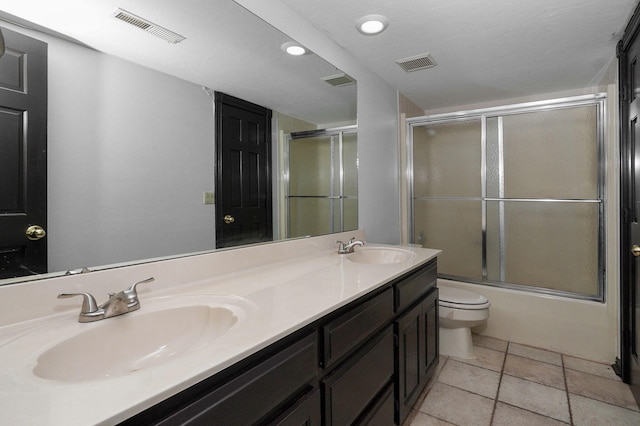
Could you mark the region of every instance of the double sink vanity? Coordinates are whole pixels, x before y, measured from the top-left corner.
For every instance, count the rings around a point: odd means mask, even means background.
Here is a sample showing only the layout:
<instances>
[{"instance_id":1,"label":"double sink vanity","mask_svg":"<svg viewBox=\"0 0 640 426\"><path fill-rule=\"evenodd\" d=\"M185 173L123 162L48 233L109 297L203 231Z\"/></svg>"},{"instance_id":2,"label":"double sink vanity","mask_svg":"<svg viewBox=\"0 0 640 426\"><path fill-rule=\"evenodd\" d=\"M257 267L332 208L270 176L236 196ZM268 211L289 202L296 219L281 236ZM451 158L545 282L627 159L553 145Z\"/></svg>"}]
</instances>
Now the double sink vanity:
<instances>
[{"instance_id":1,"label":"double sink vanity","mask_svg":"<svg viewBox=\"0 0 640 426\"><path fill-rule=\"evenodd\" d=\"M69 425L110 424L270 424L291 425L402 424L438 362L436 260L439 250L366 244L350 253L338 254L336 239L365 238L361 231L221 251L82 274L0 287L3 310L0 314L0 411L7 424ZM156 279L138 286L139 310L97 321L78 322L83 299L57 300L58 293L92 293L99 299L149 277ZM34 306L16 306L19 299L28 298Z\"/></svg>"}]
</instances>

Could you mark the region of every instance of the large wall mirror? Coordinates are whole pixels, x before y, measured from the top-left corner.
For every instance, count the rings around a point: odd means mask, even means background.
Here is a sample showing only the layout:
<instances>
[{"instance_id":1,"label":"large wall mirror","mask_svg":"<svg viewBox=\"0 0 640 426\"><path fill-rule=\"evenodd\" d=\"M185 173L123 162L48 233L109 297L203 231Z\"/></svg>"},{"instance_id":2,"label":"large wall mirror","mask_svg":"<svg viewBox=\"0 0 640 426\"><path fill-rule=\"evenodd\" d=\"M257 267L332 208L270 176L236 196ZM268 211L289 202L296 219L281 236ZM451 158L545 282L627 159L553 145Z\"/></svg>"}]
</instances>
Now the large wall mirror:
<instances>
[{"instance_id":1,"label":"large wall mirror","mask_svg":"<svg viewBox=\"0 0 640 426\"><path fill-rule=\"evenodd\" d=\"M215 159L214 92L225 93L270 109L272 113L273 240L296 236L289 232L289 170L304 169L305 186L330 174L317 164L307 168L289 165L288 143L293 135L323 129L353 129L356 124L356 85L349 76L311 52L296 57L285 53L283 46L294 41L231 0L200 1L140 0L65 0L56 2L32 0L4 6L0 14L0 29L4 32L8 50L0 59L0 73L13 62L28 67L36 63L11 45L11 32L47 43L47 111L46 210L47 274L0 279L0 285L47 277L86 267L96 269L215 249L215 205L208 200L215 187ZM117 9L186 37L178 43L170 43L115 17ZM331 154L331 145L312 145L312 150L295 158L314 158L313 149ZM357 207L357 190L350 188L350 203ZM340 229L312 226L324 233ZM357 228L357 221L347 220L347 226ZM303 215L313 215L314 209L305 208ZM353 147L353 168L357 163ZM357 177L357 169L348 171ZM0 261L8 256L0 252Z\"/></svg>"}]
</instances>

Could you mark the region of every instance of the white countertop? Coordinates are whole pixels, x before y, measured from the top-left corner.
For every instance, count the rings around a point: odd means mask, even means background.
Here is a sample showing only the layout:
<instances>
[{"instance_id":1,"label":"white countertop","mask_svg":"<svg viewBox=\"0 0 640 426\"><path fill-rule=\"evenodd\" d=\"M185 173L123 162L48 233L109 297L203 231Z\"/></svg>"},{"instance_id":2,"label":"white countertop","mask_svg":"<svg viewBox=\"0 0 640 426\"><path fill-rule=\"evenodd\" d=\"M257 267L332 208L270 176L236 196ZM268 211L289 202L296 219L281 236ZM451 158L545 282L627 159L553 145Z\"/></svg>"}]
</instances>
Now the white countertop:
<instances>
[{"instance_id":1,"label":"white countertop","mask_svg":"<svg viewBox=\"0 0 640 426\"><path fill-rule=\"evenodd\" d=\"M173 287L163 288L151 294L140 293L141 309L125 315L140 315L167 303L167 296L224 295L236 298L244 313L232 329L210 346L191 351L165 363L121 376L88 381L68 382L42 379L32 373L39 356L49 348L68 338L124 316L86 324L77 323L78 309L0 327L0 424L75 425L112 424L122 421L214 374L312 322L437 256L440 250L402 247L416 254L411 260L401 263L379 265L351 262L334 250L321 249L313 253L243 269ZM235 256L243 256L243 249L236 249ZM81 364L83 353L77 353L77 362Z\"/></svg>"}]
</instances>

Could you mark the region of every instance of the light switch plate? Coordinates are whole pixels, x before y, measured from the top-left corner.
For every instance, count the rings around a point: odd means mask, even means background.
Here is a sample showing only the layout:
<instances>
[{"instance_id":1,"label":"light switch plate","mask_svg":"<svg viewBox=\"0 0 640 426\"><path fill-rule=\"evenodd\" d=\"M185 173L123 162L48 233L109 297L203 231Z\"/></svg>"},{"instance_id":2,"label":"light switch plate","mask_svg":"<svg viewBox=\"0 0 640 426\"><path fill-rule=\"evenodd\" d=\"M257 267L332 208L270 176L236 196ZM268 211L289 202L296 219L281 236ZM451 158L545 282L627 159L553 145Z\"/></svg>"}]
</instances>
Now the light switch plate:
<instances>
[{"instance_id":1,"label":"light switch plate","mask_svg":"<svg viewBox=\"0 0 640 426\"><path fill-rule=\"evenodd\" d=\"M215 200L214 199L214 192L204 192L203 195L203 203L206 204L214 204Z\"/></svg>"}]
</instances>

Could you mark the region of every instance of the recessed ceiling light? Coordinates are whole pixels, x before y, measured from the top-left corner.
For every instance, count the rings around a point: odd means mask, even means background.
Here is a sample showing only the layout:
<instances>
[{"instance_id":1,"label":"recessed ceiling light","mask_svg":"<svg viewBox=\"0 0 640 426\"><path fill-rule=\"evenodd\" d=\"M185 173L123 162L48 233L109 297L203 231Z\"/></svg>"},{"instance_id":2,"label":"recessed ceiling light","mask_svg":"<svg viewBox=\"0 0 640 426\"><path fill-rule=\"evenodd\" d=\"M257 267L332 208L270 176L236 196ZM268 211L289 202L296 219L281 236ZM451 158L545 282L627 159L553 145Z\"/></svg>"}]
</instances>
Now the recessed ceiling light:
<instances>
[{"instance_id":1,"label":"recessed ceiling light","mask_svg":"<svg viewBox=\"0 0 640 426\"><path fill-rule=\"evenodd\" d=\"M281 47L282 50L290 55L297 56L301 56L310 53L306 48L299 44L294 42L285 42Z\"/></svg>"},{"instance_id":2,"label":"recessed ceiling light","mask_svg":"<svg viewBox=\"0 0 640 426\"><path fill-rule=\"evenodd\" d=\"M385 16L377 14L371 14L373 15L368 15L361 18L356 21L356 27L359 32L365 35L375 35L380 33L386 29L388 25L388 20Z\"/></svg>"}]
</instances>

